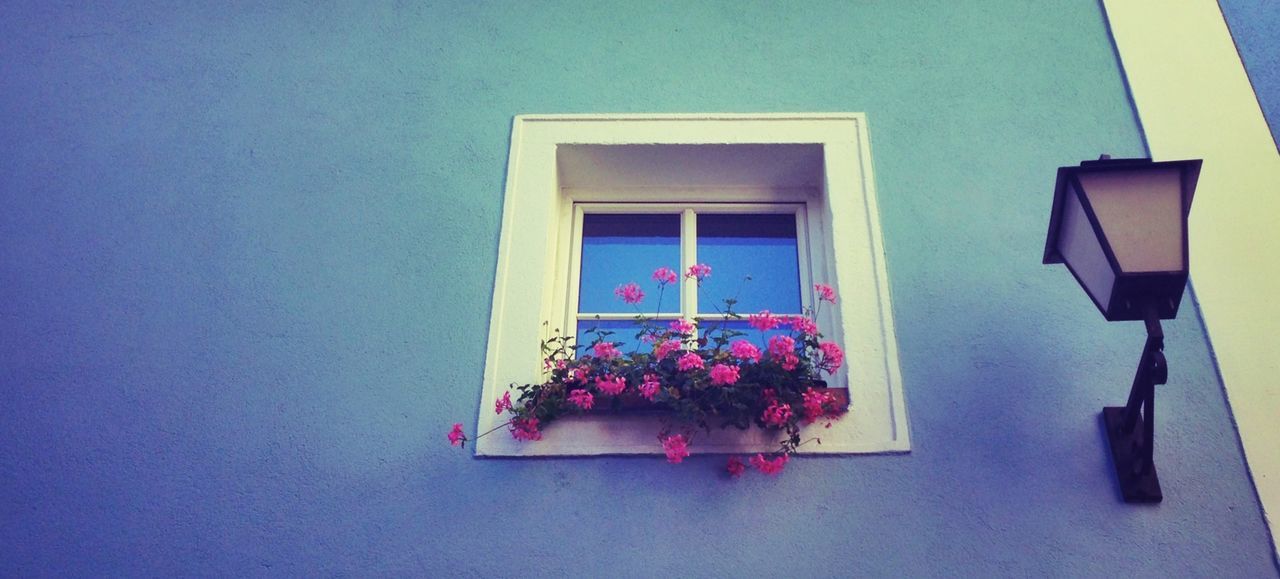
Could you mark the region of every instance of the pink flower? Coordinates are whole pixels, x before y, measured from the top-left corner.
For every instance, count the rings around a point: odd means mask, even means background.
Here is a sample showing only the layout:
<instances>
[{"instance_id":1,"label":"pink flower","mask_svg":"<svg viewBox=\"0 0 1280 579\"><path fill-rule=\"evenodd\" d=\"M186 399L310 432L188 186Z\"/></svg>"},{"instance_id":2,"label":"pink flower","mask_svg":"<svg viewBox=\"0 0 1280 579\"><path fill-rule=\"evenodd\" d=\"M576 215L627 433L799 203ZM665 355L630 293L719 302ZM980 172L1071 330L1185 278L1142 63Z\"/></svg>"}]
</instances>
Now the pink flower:
<instances>
[{"instance_id":1,"label":"pink flower","mask_svg":"<svg viewBox=\"0 0 1280 579\"><path fill-rule=\"evenodd\" d=\"M660 360L677 351L681 348L681 344L679 340L673 340L660 341L656 344L654 350L656 358Z\"/></svg>"},{"instance_id":2,"label":"pink flower","mask_svg":"<svg viewBox=\"0 0 1280 579\"><path fill-rule=\"evenodd\" d=\"M685 275L686 278L690 278L698 280L699 282L711 275L711 266L704 264L696 264L689 267Z\"/></svg>"},{"instance_id":3,"label":"pink flower","mask_svg":"<svg viewBox=\"0 0 1280 579\"><path fill-rule=\"evenodd\" d=\"M838 345L833 342L822 342L819 346L823 354L823 358L820 367L830 373L834 372L842 365L844 354Z\"/></svg>"},{"instance_id":4,"label":"pink flower","mask_svg":"<svg viewBox=\"0 0 1280 579\"><path fill-rule=\"evenodd\" d=\"M731 456L728 460L726 467L726 469L732 477L739 477L745 472L746 466L738 456Z\"/></svg>"},{"instance_id":5,"label":"pink flower","mask_svg":"<svg viewBox=\"0 0 1280 579\"><path fill-rule=\"evenodd\" d=\"M625 389L626 383L624 377L616 377L606 374L605 376L596 378L596 385L599 390L606 394L615 396L619 394Z\"/></svg>"},{"instance_id":6,"label":"pink flower","mask_svg":"<svg viewBox=\"0 0 1280 579\"><path fill-rule=\"evenodd\" d=\"M541 440L542 434L538 429L539 419L531 417L529 418L519 418L513 419L510 426L512 435L514 439L522 441L534 441Z\"/></svg>"},{"instance_id":7,"label":"pink flower","mask_svg":"<svg viewBox=\"0 0 1280 579\"><path fill-rule=\"evenodd\" d=\"M682 435L677 434L662 439L663 448L669 462L675 464L681 463L684 458L689 456L688 448L688 440Z\"/></svg>"},{"instance_id":8,"label":"pink flower","mask_svg":"<svg viewBox=\"0 0 1280 579\"><path fill-rule=\"evenodd\" d=\"M776 401L776 390L772 388L766 388L761 391L761 397L762 401L768 402L772 403L772 402Z\"/></svg>"},{"instance_id":9,"label":"pink flower","mask_svg":"<svg viewBox=\"0 0 1280 579\"><path fill-rule=\"evenodd\" d=\"M803 316L792 316L788 321L791 329L804 335L812 336L818 334L818 328L816 323L812 320Z\"/></svg>"},{"instance_id":10,"label":"pink flower","mask_svg":"<svg viewBox=\"0 0 1280 579\"><path fill-rule=\"evenodd\" d=\"M655 374L644 374L643 381L639 388L640 393L647 399L652 401L658 392L660 388L659 376Z\"/></svg>"},{"instance_id":11,"label":"pink flower","mask_svg":"<svg viewBox=\"0 0 1280 579\"><path fill-rule=\"evenodd\" d=\"M799 359L795 353L789 353L784 355L780 363L780 365L784 370L789 371L795 370L799 363Z\"/></svg>"},{"instance_id":12,"label":"pink flower","mask_svg":"<svg viewBox=\"0 0 1280 579\"><path fill-rule=\"evenodd\" d=\"M463 444L467 439L462 429L462 423L455 423L448 435L448 438L452 446L458 446Z\"/></svg>"},{"instance_id":13,"label":"pink flower","mask_svg":"<svg viewBox=\"0 0 1280 579\"><path fill-rule=\"evenodd\" d=\"M782 319L773 316L769 310L763 310L757 314L752 314L748 316L750 325L760 331L767 331L776 327L782 323Z\"/></svg>"},{"instance_id":14,"label":"pink flower","mask_svg":"<svg viewBox=\"0 0 1280 579\"><path fill-rule=\"evenodd\" d=\"M811 387L802 395L806 423L813 423L826 414L826 406L835 402L834 396L828 392L817 392Z\"/></svg>"},{"instance_id":15,"label":"pink flower","mask_svg":"<svg viewBox=\"0 0 1280 579\"><path fill-rule=\"evenodd\" d=\"M604 360L609 360L620 357L621 353L612 342L599 342L593 348L595 356Z\"/></svg>"},{"instance_id":16,"label":"pink flower","mask_svg":"<svg viewBox=\"0 0 1280 579\"><path fill-rule=\"evenodd\" d=\"M565 378L565 381L574 383L585 384L589 374L589 368L583 366L579 366L569 370Z\"/></svg>"},{"instance_id":17,"label":"pink flower","mask_svg":"<svg viewBox=\"0 0 1280 579\"><path fill-rule=\"evenodd\" d=\"M794 416L789 404L779 402L775 400L762 414L762 420L766 425L774 427L782 427Z\"/></svg>"},{"instance_id":18,"label":"pink flower","mask_svg":"<svg viewBox=\"0 0 1280 579\"><path fill-rule=\"evenodd\" d=\"M783 454L778 458L771 460L765 459L762 454L758 454L750 459L750 464L766 475L775 475L782 472L789 459L789 454Z\"/></svg>"},{"instance_id":19,"label":"pink flower","mask_svg":"<svg viewBox=\"0 0 1280 579\"><path fill-rule=\"evenodd\" d=\"M498 399L495 404L495 414L501 414L505 410L511 409L512 405L510 397L510 392L505 392L502 398Z\"/></svg>"},{"instance_id":20,"label":"pink flower","mask_svg":"<svg viewBox=\"0 0 1280 579\"><path fill-rule=\"evenodd\" d=\"M768 345L768 350L771 356L775 358L781 358L789 354L794 354L795 350L795 340L788 336L779 336L770 337Z\"/></svg>"},{"instance_id":21,"label":"pink flower","mask_svg":"<svg viewBox=\"0 0 1280 579\"><path fill-rule=\"evenodd\" d=\"M739 368L735 366L723 364L716 364L710 371L711 380L713 385L734 385L739 379Z\"/></svg>"},{"instance_id":22,"label":"pink flower","mask_svg":"<svg viewBox=\"0 0 1280 579\"><path fill-rule=\"evenodd\" d=\"M730 351L734 357L742 361L749 361L759 362L761 355L760 350L753 344L746 340L737 340L730 344Z\"/></svg>"},{"instance_id":23,"label":"pink flower","mask_svg":"<svg viewBox=\"0 0 1280 579\"><path fill-rule=\"evenodd\" d=\"M675 333L685 335L691 335L696 330L696 326L693 322L683 319L678 319L672 321L669 325L670 330Z\"/></svg>"},{"instance_id":24,"label":"pink flower","mask_svg":"<svg viewBox=\"0 0 1280 579\"><path fill-rule=\"evenodd\" d=\"M834 304L836 303L836 294L834 290L831 286L824 284L815 284L814 288L818 293L819 300L828 302Z\"/></svg>"},{"instance_id":25,"label":"pink flower","mask_svg":"<svg viewBox=\"0 0 1280 579\"><path fill-rule=\"evenodd\" d=\"M695 353L691 352L680 357L677 361L677 366L679 370L684 371L695 369L700 369L704 368L704 362L700 356Z\"/></svg>"},{"instance_id":26,"label":"pink flower","mask_svg":"<svg viewBox=\"0 0 1280 579\"><path fill-rule=\"evenodd\" d=\"M582 389L576 389L571 391L568 396L568 400L584 410L590 410L594 404L594 398L592 394L586 390Z\"/></svg>"},{"instance_id":27,"label":"pink flower","mask_svg":"<svg viewBox=\"0 0 1280 579\"><path fill-rule=\"evenodd\" d=\"M645 294L635 282L631 282L624 285L619 286L614 290L615 295L627 304L636 304L644 300Z\"/></svg>"},{"instance_id":28,"label":"pink flower","mask_svg":"<svg viewBox=\"0 0 1280 579\"><path fill-rule=\"evenodd\" d=\"M654 271L652 276L653 280L657 281L661 286L669 283L674 283L678 280L678 276L676 272L666 267L661 267Z\"/></svg>"}]
</instances>

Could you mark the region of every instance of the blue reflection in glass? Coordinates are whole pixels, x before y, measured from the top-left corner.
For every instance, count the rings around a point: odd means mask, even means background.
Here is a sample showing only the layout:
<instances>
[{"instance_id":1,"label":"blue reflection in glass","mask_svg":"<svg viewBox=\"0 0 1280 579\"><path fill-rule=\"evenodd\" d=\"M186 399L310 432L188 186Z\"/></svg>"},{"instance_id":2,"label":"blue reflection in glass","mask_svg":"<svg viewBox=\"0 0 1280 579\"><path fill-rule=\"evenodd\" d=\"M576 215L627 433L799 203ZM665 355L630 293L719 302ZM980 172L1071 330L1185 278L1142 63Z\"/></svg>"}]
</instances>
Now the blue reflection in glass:
<instances>
[{"instance_id":1,"label":"blue reflection in glass","mask_svg":"<svg viewBox=\"0 0 1280 579\"><path fill-rule=\"evenodd\" d=\"M703 282L699 295L699 313L714 313L725 308L724 299L738 296L733 310L744 315L766 309L776 313L801 313L801 307L796 218L794 214L699 214L698 218L697 261L712 266L712 275ZM747 275L753 279L743 283Z\"/></svg>"},{"instance_id":2,"label":"blue reflection in glass","mask_svg":"<svg viewBox=\"0 0 1280 579\"><path fill-rule=\"evenodd\" d=\"M758 346L762 352L766 351L769 339L776 335L793 336L789 325L783 324L772 330L763 332L751 327L748 320L744 319L723 321L707 319L701 322L699 326L702 331L699 337L706 337L709 333L713 336L720 335L716 328L721 327L743 333L743 335L730 338L730 343L737 340L746 340Z\"/></svg>"},{"instance_id":3,"label":"blue reflection in glass","mask_svg":"<svg viewBox=\"0 0 1280 579\"><path fill-rule=\"evenodd\" d=\"M579 355L592 352L588 346L597 339L593 329L614 332L604 337L604 341L620 343L617 348L625 354L630 354L636 351L647 352L651 351L652 346L643 343L635 337L642 327L640 323L632 320L606 320L580 319L577 326L576 345L582 346L578 351ZM663 329L668 324L670 320L651 320L649 325Z\"/></svg>"},{"instance_id":4,"label":"blue reflection in glass","mask_svg":"<svg viewBox=\"0 0 1280 579\"><path fill-rule=\"evenodd\" d=\"M583 220L581 270L579 292L579 311L585 313L633 313L636 308L613 295L616 287L635 281L647 296L638 306L649 315L656 313L658 306L658 288L651 276L661 266L680 272L680 214L585 214ZM679 313L679 282L666 286L660 310L665 313Z\"/></svg>"}]
</instances>

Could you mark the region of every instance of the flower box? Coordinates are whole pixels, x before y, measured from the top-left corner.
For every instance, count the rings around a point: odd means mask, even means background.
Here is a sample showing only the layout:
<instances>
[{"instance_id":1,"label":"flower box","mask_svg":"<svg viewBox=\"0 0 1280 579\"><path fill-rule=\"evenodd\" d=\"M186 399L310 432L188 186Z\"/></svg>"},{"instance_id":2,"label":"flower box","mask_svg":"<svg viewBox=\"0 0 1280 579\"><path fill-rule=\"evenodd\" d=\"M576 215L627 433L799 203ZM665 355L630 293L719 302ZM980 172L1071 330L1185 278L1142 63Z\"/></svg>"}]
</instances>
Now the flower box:
<instances>
[{"instance_id":1,"label":"flower box","mask_svg":"<svg viewBox=\"0 0 1280 579\"><path fill-rule=\"evenodd\" d=\"M746 316L734 312L735 299L725 299L719 316L710 318L682 318L660 323L642 314L636 316L639 328L629 352L623 352L607 330L587 330L595 339L580 345L574 336L557 335L542 341L543 375L539 383L515 384L496 402L495 412L513 417L506 424L515 440L540 441L543 429L562 417L575 415L650 414L671 415L657 435L669 462L678 463L685 458L698 430L732 427L745 430L755 427L784 435L772 460L759 453L749 463L765 474L779 473L796 449L819 438L801 439L803 425L837 420L850 406L849 388L831 388L819 376L835 374L844 361L844 353L836 343L822 340L816 321L818 311L806 308L802 315L775 315L766 310ZM645 293L633 282L614 291L626 304L638 305ZM678 279L676 272L662 267L653 273L660 292ZM686 282L700 284L712 268L697 263L685 274ZM759 333L759 342L753 343L746 332L733 329L727 322L744 319ZM817 302L837 303L831 287L816 283ZM468 440L458 423L449 434L450 443L461 445ZM727 469L735 476L741 474L744 463L734 456ZM684 431L672 433L672 422Z\"/></svg>"}]
</instances>

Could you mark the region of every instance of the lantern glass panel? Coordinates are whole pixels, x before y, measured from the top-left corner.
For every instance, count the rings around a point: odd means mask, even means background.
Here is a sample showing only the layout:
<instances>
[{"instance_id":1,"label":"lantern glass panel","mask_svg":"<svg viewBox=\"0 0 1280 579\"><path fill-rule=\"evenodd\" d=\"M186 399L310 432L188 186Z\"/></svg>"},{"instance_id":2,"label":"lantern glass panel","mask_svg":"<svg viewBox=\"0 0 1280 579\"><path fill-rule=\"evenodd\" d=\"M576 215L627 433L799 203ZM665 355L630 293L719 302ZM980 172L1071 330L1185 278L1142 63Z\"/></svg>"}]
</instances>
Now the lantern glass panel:
<instances>
[{"instance_id":1,"label":"lantern glass panel","mask_svg":"<svg viewBox=\"0 0 1280 579\"><path fill-rule=\"evenodd\" d=\"M1107 259L1099 238L1094 232L1081 202L1079 193L1072 187L1065 196L1062 211L1057 248L1067 266L1101 309L1105 311L1109 306L1116 277L1116 273Z\"/></svg>"},{"instance_id":2,"label":"lantern glass panel","mask_svg":"<svg viewBox=\"0 0 1280 579\"><path fill-rule=\"evenodd\" d=\"M1133 171L1082 172L1078 178L1121 270L1127 273L1173 272L1186 270L1183 239L1185 223L1182 199L1182 171L1176 167Z\"/></svg>"}]
</instances>

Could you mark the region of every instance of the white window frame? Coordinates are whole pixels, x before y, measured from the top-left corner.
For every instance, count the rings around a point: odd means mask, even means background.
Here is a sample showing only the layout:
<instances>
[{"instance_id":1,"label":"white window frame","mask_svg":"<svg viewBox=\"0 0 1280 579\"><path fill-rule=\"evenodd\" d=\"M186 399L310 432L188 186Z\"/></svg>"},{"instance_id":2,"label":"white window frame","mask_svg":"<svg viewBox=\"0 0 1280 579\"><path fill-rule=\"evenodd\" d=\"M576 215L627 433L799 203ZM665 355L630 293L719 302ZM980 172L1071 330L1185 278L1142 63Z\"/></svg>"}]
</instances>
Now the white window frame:
<instances>
[{"instance_id":1,"label":"white window frame","mask_svg":"<svg viewBox=\"0 0 1280 579\"><path fill-rule=\"evenodd\" d=\"M772 312L779 315L801 315L814 305L812 263L808 247L812 236L821 247L821 230L817 226L811 231L808 226L815 203L611 203L575 202L572 223L562 223L561 227L570 227L572 232L571 258L567 268L556 275L567 277L567 298L563 303L563 314L552 314L552 319L563 319L563 324L554 329L563 329L565 335L573 335L577 324L585 318L595 317L602 321L633 320L635 313L582 312L578 310L581 266L583 221L586 214L680 214L681 243L679 264L675 264L677 272L685 272L690 265L698 263L696 218L697 214L790 214L795 216L800 303L802 312ZM645 312L651 319L664 320L706 318L717 317L712 314L698 314L700 294L696 283L681 275L675 287L680 292L681 306L679 313L657 315ZM830 328L830 309L820 312L822 328ZM718 301L728 296L700 296L706 299ZM649 279L619 281L636 281L646 286L652 285ZM737 311L742 315L756 312ZM671 264L652 264L657 267ZM826 335L833 340L835 335Z\"/></svg>"},{"instance_id":2,"label":"white window frame","mask_svg":"<svg viewBox=\"0 0 1280 579\"><path fill-rule=\"evenodd\" d=\"M811 434L822 437L822 445L809 444L799 450L804 454L842 454L908 452L910 446L866 124L862 113L824 113L820 114L688 115L520 115L514 119L485 370L478 424L480 433L500 425L506 418L493 413L494 403L511 385L542 381L540 342L558 328L571 333L568 316L576 316L575 243L578 204L632 202L693 204L698 203L804 203L808 235L819 243L808 243L812 281L830 283L841 296L839 307L828 309L829 320L818 320L824 334L841 342L848 362L831 386L849 385L851 411L827 429L819 422ZM715 186L574 189L562 186L556 152L563 145L816 145L822 149L821 182L810 188ZM479 456L663 454L656 436L662 420L651 416L605 415L565 418L545 428L542 441L521 442L500 431L475 442ZM778 434L755 429L716 429L709 435L699 431L690 450L695 453L766 452L777 449Z\"/></svg>"}]
</instances>

